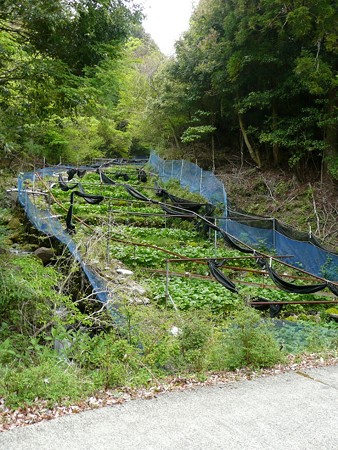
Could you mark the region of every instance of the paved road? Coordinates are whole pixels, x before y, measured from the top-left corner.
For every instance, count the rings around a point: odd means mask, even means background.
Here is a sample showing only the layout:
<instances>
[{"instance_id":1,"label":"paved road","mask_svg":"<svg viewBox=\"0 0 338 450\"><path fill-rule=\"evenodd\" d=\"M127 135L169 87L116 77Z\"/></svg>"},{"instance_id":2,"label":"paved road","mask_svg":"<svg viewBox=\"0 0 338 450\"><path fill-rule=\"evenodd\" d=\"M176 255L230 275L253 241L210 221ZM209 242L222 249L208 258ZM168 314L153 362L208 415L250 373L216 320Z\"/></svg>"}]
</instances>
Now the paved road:
<instances>
[{"instance_id":1,"label":"paved road","mask_svg":"<svg viewBox=\"0 0 338 450\"><path fill-rule=\"evenodd\" d=\"M338 366L310 370L302 374L293 372L277 376L220 385L216 387L197 388L193 390L166 394L150 400L137 400L122 404L70 416L64 416L49 422L44 422L24 428L18 428L0 434L0 450L100 450L111 449L164 450L168 449L183 450L196 449L211 450L215 449L228 450L236 449L265 450L298 450L338 450Z\"/></svg>"}]
</instances>

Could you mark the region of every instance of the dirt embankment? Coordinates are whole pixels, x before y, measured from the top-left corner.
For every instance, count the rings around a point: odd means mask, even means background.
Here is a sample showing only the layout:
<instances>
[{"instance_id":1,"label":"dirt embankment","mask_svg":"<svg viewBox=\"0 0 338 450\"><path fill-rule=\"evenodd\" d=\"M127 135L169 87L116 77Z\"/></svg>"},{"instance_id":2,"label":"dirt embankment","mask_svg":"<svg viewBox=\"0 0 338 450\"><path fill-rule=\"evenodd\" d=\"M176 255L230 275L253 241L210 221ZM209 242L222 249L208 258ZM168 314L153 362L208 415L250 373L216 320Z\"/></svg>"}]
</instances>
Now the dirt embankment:
<instances>
[{"instance_id":1,"label":"dirt embankment","mask_svg":"<svg viewBox=\"0 0 338 450\"><path fill-rule=\"evenodd\" d=\"M328 248L334 251L338 251L338 185L331 181L311 181L301 182L289 173L279 170L269 170L261 171L248 165L240 167L233 165L223 169L218 169L216 173L225 186L232 209L239 208L253 214L276 218L282 222L301 231L312 233Z\"/></svg>"}]
</instances>

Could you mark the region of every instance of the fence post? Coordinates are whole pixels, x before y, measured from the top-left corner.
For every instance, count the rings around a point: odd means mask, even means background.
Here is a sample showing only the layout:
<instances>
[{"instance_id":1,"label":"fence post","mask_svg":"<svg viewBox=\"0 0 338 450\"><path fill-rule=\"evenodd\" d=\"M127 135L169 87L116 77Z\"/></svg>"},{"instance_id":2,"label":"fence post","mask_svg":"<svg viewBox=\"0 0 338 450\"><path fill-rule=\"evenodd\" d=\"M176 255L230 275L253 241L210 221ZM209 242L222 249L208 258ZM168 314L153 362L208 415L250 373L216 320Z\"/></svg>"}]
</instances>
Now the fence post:
<instances>
[{"instance_id":1,"label":"fence post","mask_svg":"<svg viewBox=\"0 0 338 450\"><path fill-rule=\"evenodd\" d=\"M181 165L180 180L180 184L181 184L183 173L184 160L183 159Z\"/></svg>"},{"instance_id":2,"label":"fence post","mask_svg":"<svg viewBox=\"0 0 338 450\"><path fill-rule=\"evenodd\" d=\"M51 187L52 183L50 180L48 183L48 188L47 205L47 209L50 214L51 214Z\"/></svg>"},{"instance_id":3,"label":"fence post","mask_svg":"<svg viewBox=\"0 0 338 450\"><path fill-rule=\"evenodd\" d=\"M106 255L106 264L109 264L110 262L110 238L111 220L111 204L109 201L108 206L108 225L107 236Z\"/></svg>"},{"instance_id":4,"label":"fence post","mask_svg":"<svg viewBox=\"0 0 338 450\"><path fill-rule=\"evenodd\" d=\"M215 257L217 257L217 232L215 228L214 233L214 243ZM215 227L217 226L217 219L216 217L214 221Z\"/></svg>"},{"instance_id":5,"label":"fence post","mask_svg":"<svg viewBox=\"0 0 338 450\"><path fill-rule=\"evenodd\" d=\"M36 205L36 201L35 188L35 181L36 177L35 168L35 163L34 165L33 180L32 190L33 192L33 202L34 206Z\"/></svg>"},{"instance_id":6,"label":"fence post","mask_svg":"<svg viewBox=\"0 0 338 450\"><path fill-rule=\"evenodd\" d=\"M200 178L200 195L202 191L202 180L203 174L203 170L201 167Z\"/></svg>"}]
</instances>

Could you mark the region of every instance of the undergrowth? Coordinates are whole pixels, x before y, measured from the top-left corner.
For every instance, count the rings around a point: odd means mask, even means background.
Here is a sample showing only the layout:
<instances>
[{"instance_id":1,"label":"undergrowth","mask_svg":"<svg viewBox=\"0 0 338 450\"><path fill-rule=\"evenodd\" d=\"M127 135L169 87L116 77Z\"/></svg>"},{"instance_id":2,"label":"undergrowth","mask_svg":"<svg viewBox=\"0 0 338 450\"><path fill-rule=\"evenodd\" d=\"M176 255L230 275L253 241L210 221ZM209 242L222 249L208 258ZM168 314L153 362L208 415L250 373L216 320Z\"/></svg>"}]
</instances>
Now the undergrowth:
<instances>
[{"instance_id":1,"label":"undergrowth","mask_svg":"<svg viewBox=\"0 0 338 450\"><path fill-rule=\"evenodd\" d=\"M84 219L92 228L77 227L77 233L74 237L89 263L101 268L107 265L113 259L134 270L133 281L143 282L151 299L151 305L142 306L132 303L126 293L120 306L121 319L117 324L110 312L110 308L95 302L90 294L81 292L74 296L72 284L78 269L70 265L64 267L62 257L46 268L32 255L10 253L11 240L7 233L12 214L5 205L1 210L0 224L6 232L0 246L6 250L0 255L0 320L0 396L6 407L13 408L33 403L37 398L47 400L49 404L73 402L88 396L98 390L157 385L167 377L187 376L205 377L207 373L247 367L257 369L284 362L287 353L300 354L307 351L336 351L338 344L334 326L323 308L315 308L310 320L302 305L289 308L282 325L274 326L265 314L245 306L246 301L255 295L268 296L272 299L299 298L295 295L267 289L270 282L251 272L237 272L238 280L251 283L264 282L265 288L242 285L238 294L231 293L219 284L204 278L209 273L206 264L202 262L170 262L170 270L179 272L181 277L170 276L166 287L165 273L155 273L159 270L165 271L167 259L173 258L160 248L191 258L230 257L232 266L240 268L243 261L237 259L241 254L229 250L220 242L215 243L213 233L202 237L191 222L154 215L154 207L131 203L123 185L111 188L91 186L97 179L97 174L90 174L85 177L88 184L86 190L93 194L105 193L115 199L106 204L90 207L79 202L74 207L74 212ZM170 187L175 195L195 200L201 198L179 190L176 183L171 183ZM55 187L53 193L64 206L68 206L69 194ZM52 211L65 217L65 209L55 202ZM301 318L307 321L304 326L293 327L292 321ZM254 262L249 260L245 267L254 268ZM141 210L148 216L131 214ZM232 277L232 271L225 269L223 273ZM150 188L146 194L156 198ZM327 326L319 327L318 319ZM136 174L131 182L136 183ZM159 248L150 248L147 243Z\"/></svg>"}]
</instances>

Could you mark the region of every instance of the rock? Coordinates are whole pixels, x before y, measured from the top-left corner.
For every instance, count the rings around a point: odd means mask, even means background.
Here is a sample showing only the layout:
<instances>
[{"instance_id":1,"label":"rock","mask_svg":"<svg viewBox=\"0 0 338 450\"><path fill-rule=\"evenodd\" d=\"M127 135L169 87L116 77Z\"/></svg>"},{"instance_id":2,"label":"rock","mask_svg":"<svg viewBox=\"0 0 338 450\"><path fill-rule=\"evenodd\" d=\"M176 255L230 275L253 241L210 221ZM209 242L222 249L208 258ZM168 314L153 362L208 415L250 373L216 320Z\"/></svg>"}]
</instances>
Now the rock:
<instances>
[{"instance_id":1,"label":"rock","mask_svg":"<svg viewBox=\"0 0 338 450\"><path fill-rule=\"evenodd\" d=\"M116 272L122 275L133 275L133 272L129 270L125 269L116 269Z\"/></svg>"},{"instance_id":2,"label":"rock","mask_svg":"<svg viewBox=\"0 0 338 450\"><path fill-rule=\"evenodd\" d=\"M129 304L143 305L147 305L150 304L150 300L147 298L145 297L141 297L143 298L133 298L129 300Z\"/></svg>"},{"instance_id":3,"label":"rock","mask_svg":"<svg viewBox=\"0 0 338 450\"><path fill-rule=\"evenodd\" d=\"M175 326L173 326L170 331L171 334L176 337L180 335L182 332L183 331L179 328Z\"/></svg>"},{"instance_id":4,"label":"rock","mask_svg":"<svg viewBox=\"0 0 338 450\"><path fill-rule=\"evenodd\" d=\"M37 249L36 249L34 253L34 255L41 259L44 265L48 264L52 259L54 256L54 250L51 248L41 247Z\"/></svg>"},{"instance_id":5,"label":"rock","mask_svg":"<svg viewBox=\"0 0 338 450\"><path fill-rule=\"evenodd\" d=\"M132 288L133 293L140 294L138 295L144 296L146 293L146 291L142 286L136 285L132 287Z\"/></svg>"}]
</instances>

